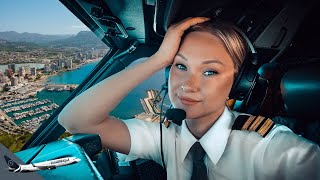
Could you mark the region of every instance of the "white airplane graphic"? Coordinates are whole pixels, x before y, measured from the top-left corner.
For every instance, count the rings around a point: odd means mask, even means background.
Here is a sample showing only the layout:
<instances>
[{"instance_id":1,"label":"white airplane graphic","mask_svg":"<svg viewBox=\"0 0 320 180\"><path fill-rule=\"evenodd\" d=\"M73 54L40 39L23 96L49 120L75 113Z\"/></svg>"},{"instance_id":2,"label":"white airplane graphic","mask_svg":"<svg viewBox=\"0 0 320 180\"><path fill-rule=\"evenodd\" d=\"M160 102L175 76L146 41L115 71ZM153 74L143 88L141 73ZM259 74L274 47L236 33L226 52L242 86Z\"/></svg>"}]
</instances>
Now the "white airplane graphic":
<instances>
[{"instance_id":1,"label":"white airplane graphic","mask_svg":"<svg viewBox=\"0 0 320 180\"><path fill-rule=\"evenodd\" d=\"M5 155L4 158L5 158L10 171L17 172L30 172L39 170L54 169L57 167L76 163L80 161L80 159L75 157L68 157L51 160L37 163L33 163L25 165L20 165L15 162Z\"/></svg>"}]
</instances>

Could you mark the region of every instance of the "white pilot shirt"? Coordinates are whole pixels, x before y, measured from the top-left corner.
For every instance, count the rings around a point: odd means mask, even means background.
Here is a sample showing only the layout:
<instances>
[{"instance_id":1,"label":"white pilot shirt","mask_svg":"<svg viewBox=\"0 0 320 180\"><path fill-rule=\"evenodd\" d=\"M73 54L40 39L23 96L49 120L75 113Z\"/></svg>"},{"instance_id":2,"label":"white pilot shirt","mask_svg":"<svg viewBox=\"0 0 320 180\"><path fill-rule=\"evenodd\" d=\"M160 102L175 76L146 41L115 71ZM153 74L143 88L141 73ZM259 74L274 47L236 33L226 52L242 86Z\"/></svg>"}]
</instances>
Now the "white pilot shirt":
<instances>
[{"instance_id":1,"label":"white pilot shirt","mask_svg":"<svg viewBox=\"0 0 320 180\"><path fill-rule=\"evenodd\" d=\"M279 125L274 126L265 138L254 132L247 131L231 130L234 120L239 113L225 109L223 113L216 122L201 139L197 140L190 132L187 127L185 121L179 126L171 123L169 128L163 127L163 150L168 179L179 180L186 180L191 178L192 170L192 159L189 150L194 143L199 141L206 152L205 160L209 179L250 180L259 180L282 179L280 180L307 179L320 180L320 150L319 146L306 140L296 135L289 129L285 126ZM154 160L162 165L160 145L160 133L159 124L135 119L124 121L129 130L131 138L131 149L125 161L131 161L138 158Z\"/></svg>"}]
</instances>

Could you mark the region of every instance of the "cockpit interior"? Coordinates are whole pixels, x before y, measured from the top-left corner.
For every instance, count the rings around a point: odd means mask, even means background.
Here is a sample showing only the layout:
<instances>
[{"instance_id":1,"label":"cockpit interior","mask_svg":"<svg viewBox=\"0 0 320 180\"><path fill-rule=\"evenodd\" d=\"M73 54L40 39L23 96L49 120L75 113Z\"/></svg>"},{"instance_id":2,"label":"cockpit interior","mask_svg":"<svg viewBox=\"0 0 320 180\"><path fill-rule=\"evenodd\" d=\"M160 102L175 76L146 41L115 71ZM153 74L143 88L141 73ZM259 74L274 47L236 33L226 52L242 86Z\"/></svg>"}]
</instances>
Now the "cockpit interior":
<instances>
[{"instance_id":1,"label":"cockpit interior","mask_svg":"<svg viewBox=\"0 0 320 180\"><path fill-rule=\"evenodd\" d=\"M104 43L110 47L110 51L106 54L93 70L62 105L44 122L16 155L26 164L69 156L79 157L81 161L71 165L51 170L42 170L37 173L45 179L55 178L64 179L161 179L165 178L165 173L161 165L149 160L140 159L128 162L123 162L117 153L102 147L99 135L91 134L75 134L66 138L58 139L66 131L57 121L59 114L69 101L87 89L104 79L132 65L136 60L150 56L157 51L169 26L188 17L195 17L200 16L221 19L233 23L242 30L252 44L253 50L249 53L246 67L237 83L236 90L232 97L232 102L230 106L233 110L245 113L270 117L274 122L288 126L293 132L315 143L320 145L320 112L317 104L320 100L320 48L318 44L320 40L319 2L314 0L187 0L58 0L81 21Z\"/></svg>"}]
</instances>

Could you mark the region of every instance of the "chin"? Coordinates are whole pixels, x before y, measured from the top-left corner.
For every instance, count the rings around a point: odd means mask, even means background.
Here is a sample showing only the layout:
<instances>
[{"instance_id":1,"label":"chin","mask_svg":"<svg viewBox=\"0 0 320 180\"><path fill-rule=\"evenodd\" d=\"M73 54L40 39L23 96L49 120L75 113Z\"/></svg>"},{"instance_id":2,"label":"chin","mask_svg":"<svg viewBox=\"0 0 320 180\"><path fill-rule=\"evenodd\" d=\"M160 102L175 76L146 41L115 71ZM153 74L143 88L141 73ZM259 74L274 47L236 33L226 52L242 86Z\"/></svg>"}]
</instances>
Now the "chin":
<instances>
[{"instance_id":1,"label":"chin","mask_svg":"<svg viewBox=\"0 0 320 180\"><path fill-rule=\"evenodd\" d=\"M203 117L203 115L199 114L190 114L190 115L187 113L186 119L197 119Z\"/></svg>"},{"instance_id":2,"label":"chin","mask_svg":"<svg viewBox=\"0 0 320 180\"><path fill-rule=\"evenodd\" d=\"M196 119L202 117L204 114L201 112L193 110L189 110L189 111L185 109L184 109L186 112L186 119Z\"/></svg>"}]
</instances>

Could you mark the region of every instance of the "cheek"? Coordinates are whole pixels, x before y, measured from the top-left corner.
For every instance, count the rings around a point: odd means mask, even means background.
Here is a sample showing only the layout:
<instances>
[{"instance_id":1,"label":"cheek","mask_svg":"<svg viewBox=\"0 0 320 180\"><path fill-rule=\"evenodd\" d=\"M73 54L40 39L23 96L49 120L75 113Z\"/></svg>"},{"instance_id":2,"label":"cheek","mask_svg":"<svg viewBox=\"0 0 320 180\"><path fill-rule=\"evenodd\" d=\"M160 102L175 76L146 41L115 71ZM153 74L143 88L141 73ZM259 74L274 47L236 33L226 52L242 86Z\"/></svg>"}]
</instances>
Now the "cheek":
<instances>
[{"instance_id":1,"label":"cheek","mask_svg":"<svg viewBox=\"0 0 320 180\"><path fill-rule=\"evenodd\" d=\"M179 89L181 86L183 80L182 79L177 73L172 70L171 69L170 73L168 85L168 92L169 98L170 100L173 105L176 104L173 102L177 101L176 94Z\"/></svg>"},{"instance_id":2,"label":"cheek","mask_svg":"<svg viewBox=\"0 0 320 180\"><path fill-rule=\"evenodd\" d=\"M233 82L233 77L231 76L229 77L223 77L215 79L209 82L205 83L206 85L202 87L203 92L204 96L208 99L209 103L212 102L218 102L216 101L224 102L227 98L231 89Z\"/></svg>"},{"instance_id":3,"label":"cheek","mask_svg":"<svg viewBox=\"0 0 320 180\"><path fill-rule=\"evenodd\" d=\"M183 80L181 76L182 75L178 75L180 74L175 71L177 70L171 69L170 72L169 80L168 85L169 85L169 89L174 90L178 87L182 85L181 84ZM172 68L174 68L173 66Z\"/></svg>"}]
</instances>

